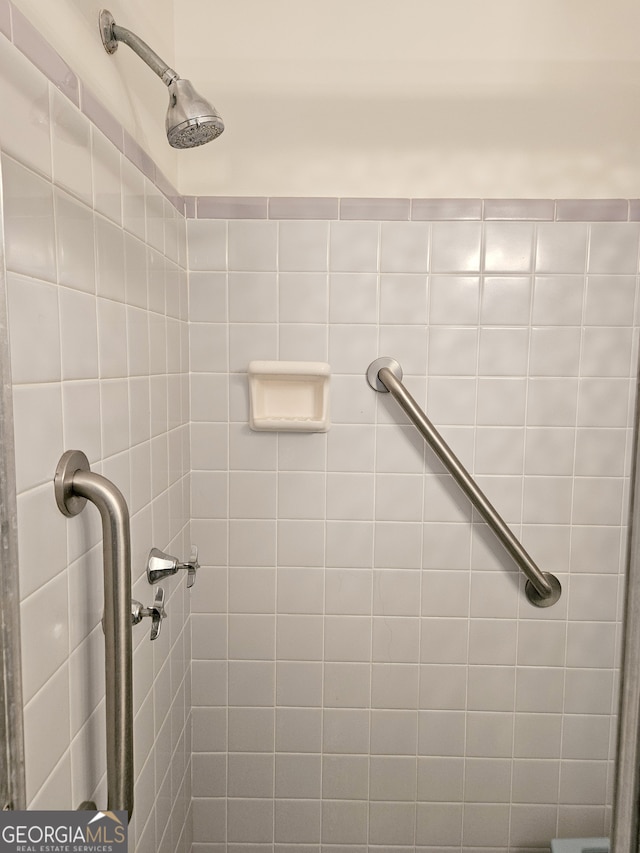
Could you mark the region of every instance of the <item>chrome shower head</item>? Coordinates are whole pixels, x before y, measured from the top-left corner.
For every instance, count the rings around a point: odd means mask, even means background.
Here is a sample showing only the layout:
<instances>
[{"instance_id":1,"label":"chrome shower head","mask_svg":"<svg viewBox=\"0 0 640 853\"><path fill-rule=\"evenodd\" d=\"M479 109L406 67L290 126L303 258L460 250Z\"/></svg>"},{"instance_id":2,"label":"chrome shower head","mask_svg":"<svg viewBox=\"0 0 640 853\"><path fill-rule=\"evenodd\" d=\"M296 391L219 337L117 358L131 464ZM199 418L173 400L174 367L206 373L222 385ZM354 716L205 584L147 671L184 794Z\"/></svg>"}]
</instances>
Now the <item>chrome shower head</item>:
<instances>
[{"instance_id":1,"label":"chrome shower head","mask_svg":"<svg viewBox=\"0 0 640 853\"><path fill-rule=\"evenodd\" d=\"M188 80L184 80L172 69L141 39L130 31L115 24L113 17L109 11L101 10L99 17L99 27L102 41L106 51L111 54L115 52L120 41L128 45L163 81L168 88L170 101L166 119L166 130L169 143L172 147L181 149L196 147L217 138L224 131L224 124L220 116L213 106L198 94Z\"/></svg>"},{"instance_id":2,"label":"chrome shower head","mask_svg":"<svg viewBox=\"0 0 640 853\"><path fill-rule=\"evenodd\" d=\"M168 83L170 101L166 119L166 130L169 143L172 147L180 149L196 147L215 139L225 128L222 120L215 108L211 105L196 92L190 81L178 78Z\"/></svg>"}]
</instances>

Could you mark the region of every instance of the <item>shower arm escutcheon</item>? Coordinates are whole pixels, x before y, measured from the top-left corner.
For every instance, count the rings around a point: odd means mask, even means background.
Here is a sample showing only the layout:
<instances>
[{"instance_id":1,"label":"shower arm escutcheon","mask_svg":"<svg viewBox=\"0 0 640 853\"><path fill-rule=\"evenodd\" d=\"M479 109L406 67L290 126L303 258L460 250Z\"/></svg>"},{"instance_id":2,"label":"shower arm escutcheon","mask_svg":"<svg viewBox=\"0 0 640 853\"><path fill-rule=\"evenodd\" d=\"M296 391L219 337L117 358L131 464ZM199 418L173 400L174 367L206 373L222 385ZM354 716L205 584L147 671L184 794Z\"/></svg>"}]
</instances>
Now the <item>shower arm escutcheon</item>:
<instances>
[{"instance_id":1,"label":"shower arm escutcheon","mask_svg":"<svg viewBox=\"0 0 640 853\"><path fill-rule=\"evenodd\" d=\"M96 506L101 515L103 536L104 603L106 728L108 810L113 811L127 811L130 820L133 809L134 778L131 602L131 554L129 512L125 499L119 490L111 481L91 471L87 457L80 451L66 451L59 460L54 479L54 489L58 509L69 518L80 513L88 500Z\"/></svg>"},{"instance_id":2,"label":"shower arm escutcheon","mask_svg":"<svg viewBox=\"0 0 640 853\"><path fill-rule=\"evenodd\" d=\"M444 466L496 536L502 545L527 578L525 593L530 603L538 607L547 607L556 603L561 595L561 584L553 574L541 571L460 461L402 383L402 370L398 362L391 358L383 357L372 362L367 371L367 380L374 390L390 394L413 423Z\"/></svg>"}]
</instances>

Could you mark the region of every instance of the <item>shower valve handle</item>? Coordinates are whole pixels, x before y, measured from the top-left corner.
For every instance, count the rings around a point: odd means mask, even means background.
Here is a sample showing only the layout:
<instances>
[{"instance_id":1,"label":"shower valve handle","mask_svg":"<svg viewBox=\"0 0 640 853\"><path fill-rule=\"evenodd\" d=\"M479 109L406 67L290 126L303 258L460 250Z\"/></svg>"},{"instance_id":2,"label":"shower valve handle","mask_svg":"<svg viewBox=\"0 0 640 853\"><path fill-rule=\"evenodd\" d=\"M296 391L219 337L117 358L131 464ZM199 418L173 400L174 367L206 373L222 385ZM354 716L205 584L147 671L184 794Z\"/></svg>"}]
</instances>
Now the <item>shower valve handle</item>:
<instances>
[{"instance_id":1,"label":"shower valve handle","mask_svg":"<svg viewBox=\"0 0 640 853\"><path fill-rule=\"evenodd\" d=\"M162 621L167 615L164 606L164 589L160 586L156 592L153 605L149 607L146 607L136 600L132 600L131 611L132 625L136 625L145 617L150 617L152 620L152 626L150 636L151 641L156 640L160 633Z\"/></svg>"},{"instance_id":2,"label":"shower valve handle","mask_svg":"<svg viewBox=\"0 0 640 853\"><path fill-rule=\"evenodd\" d=\"M191 588L195 583L197 570L201 567L198 561L198 548L194 544L191 549L191 555L189 560L179 564L178 569L186 569L188 574L187 581L187 588Z\"/></svg>"},{"instance_id":3,"label":"shower valve handle","mask_svg":"<svg viewBox=\"0 0 640 853\"><path fill-rule=\"evenodd\" d=\"M196 546L192 546L192 550L190 559L181 563L177 558L163 552L156 548L152 549L149 554L147 568L147 578L149 583L153 584L166 577L171 576L182 570L186 570L188 574L187 587L189 588L194 585L197 571L200 567L198 560L198 550Z\"/></svg>"}]
</instances>

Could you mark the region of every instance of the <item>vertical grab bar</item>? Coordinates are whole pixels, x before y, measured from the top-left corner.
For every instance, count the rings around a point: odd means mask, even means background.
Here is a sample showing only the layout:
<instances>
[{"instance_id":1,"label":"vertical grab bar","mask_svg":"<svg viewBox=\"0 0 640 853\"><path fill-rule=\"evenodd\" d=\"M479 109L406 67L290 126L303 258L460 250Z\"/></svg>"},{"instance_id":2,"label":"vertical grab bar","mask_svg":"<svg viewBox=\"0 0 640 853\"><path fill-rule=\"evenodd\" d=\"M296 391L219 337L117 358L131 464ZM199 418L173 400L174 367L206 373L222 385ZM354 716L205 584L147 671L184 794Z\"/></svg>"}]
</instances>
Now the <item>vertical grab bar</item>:
<instances>
[{"instance_id":1,"label":"vertical grab bar","mask_svg":"<svg viewBox=\"0 0 640 853\"><path fill-rule=\"evenodd\" d=\"M101 515L103 535L104 590L105 680L108 807L109 811L126 811L130 820L133 809L134 768L133 763L133 704L132 681L131 596L131 556L129 514L125 499L117 487L107 479L91 471L87 458L81 451L68 451L60 458L54 480L55 494L58 507L65 516L71 517L81 512L88 500L97 507Z\"/></svg>"},{"instance_id":2,"label":"vertical grab bar","mask_svg":"<svg viewBox=\"0 0 640 853\"><path fill-rule=\"evenodd\" d=\"M539 607L547 607L557 602L561 594L561 585L553 574L541 571L448 445L402 383L402 369L396 360L383 357L374 361L368 368L367 377L369 383L375 391L389 392L404 411L491 529L509 554L528 579L525 588L526 596L531 603Z\"/></svg>"}]
</instances>

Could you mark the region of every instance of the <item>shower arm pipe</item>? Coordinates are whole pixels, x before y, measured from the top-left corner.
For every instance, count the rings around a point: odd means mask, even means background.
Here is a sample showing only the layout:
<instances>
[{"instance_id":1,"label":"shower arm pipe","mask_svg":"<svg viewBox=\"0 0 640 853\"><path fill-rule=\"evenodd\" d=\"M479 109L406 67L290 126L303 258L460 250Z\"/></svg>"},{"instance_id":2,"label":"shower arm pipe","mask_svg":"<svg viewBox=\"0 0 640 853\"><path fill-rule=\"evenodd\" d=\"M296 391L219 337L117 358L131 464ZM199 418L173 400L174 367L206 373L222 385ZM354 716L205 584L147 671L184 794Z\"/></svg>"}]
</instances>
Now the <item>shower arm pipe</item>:
<instances>
[{"instance_id":1,"label":"shower arm pipe","mask_svg":"<svg viewBox=\"0 0 640 853\"><path fill-rule=\"evenodd\" d=\"M389 392L418 430L461 489L491 529L507 552L526 576L525 594L532 604L539 607L547 607L557 602L561 594L561 585L554 575L541 571L460 461L402 383L402 371L398 362L389 358L379 358L370 365L367 374L368 382L376 391Z\"/></svg>"},{"instance_id":2,"label":"shower arm pipe","mask_svg":"<svg viewBox=\"0 0 640 853\"><path fill-rule=\"evenodd\" d=\"M110 13L103 9L100 15L100 20L105 48L109 53L113 53L117 50L118 42L122 42L132 49L164 82L168 86L175 80L180 79L176 71L167 65L146 42L126 28L116 24Z\"/></svg>"},{"instance_id":3,"label":"shower arm pipe","mask_svg":"<svg viewBox=\"0 0 640 853\"><path fill-rule=\"evenodd\" d=\"M68 451L60 458L54 479L56 501L61 512L68 517L80 513L88 500L96 506L101 516L103 536L104 604L106 731L108 808L111 811L126 811L130 820L133 808L134 774L131 609L131 554L129 512L123 495L111 481L91 471L86 455L79 451Z\"/></svg>"}]
</instances>

